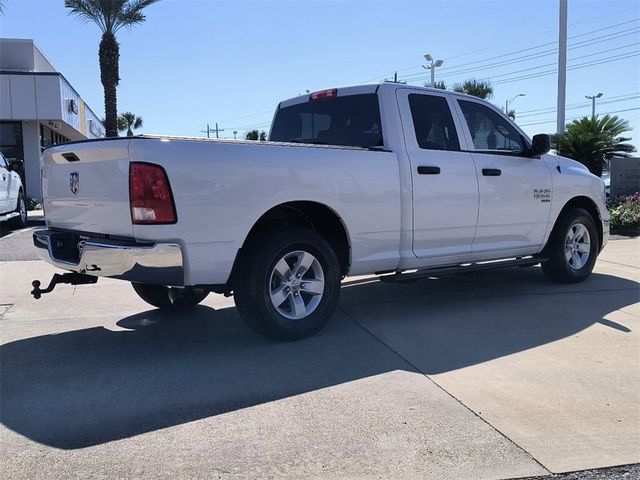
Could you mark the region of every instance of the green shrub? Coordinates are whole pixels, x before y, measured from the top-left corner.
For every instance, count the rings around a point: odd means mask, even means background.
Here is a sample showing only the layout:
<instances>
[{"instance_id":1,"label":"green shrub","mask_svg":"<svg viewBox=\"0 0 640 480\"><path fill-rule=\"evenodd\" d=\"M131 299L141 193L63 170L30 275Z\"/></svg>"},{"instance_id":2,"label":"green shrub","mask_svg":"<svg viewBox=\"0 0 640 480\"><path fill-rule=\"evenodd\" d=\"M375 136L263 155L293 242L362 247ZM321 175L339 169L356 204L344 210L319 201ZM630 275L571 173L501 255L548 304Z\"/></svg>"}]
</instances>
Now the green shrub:
<instances>
[{"instance_id":1,"label":"green shrub","mask_svg":"<svg viewBox=\"0 0 640 480\"><path fill-rule=\"evenodd\" d=\"M37 210L41 210L42 206L39 202L39 201L33 198L29 197L27 197L26 202L27 209L28 211Z\"/></svg>"},{"instance_id":2,"label":"green shrub","mask_svg":"<svg viewBox=\"0 0 640 480\"><path fill-rule=\"evenodd\" d=\"M608 208L611 215L611 229L619 231L622 230L634 230L640 228L640 193L636 193L631 195L620 197L615 201L609 204Z\"/></svg>"}]
</instances>

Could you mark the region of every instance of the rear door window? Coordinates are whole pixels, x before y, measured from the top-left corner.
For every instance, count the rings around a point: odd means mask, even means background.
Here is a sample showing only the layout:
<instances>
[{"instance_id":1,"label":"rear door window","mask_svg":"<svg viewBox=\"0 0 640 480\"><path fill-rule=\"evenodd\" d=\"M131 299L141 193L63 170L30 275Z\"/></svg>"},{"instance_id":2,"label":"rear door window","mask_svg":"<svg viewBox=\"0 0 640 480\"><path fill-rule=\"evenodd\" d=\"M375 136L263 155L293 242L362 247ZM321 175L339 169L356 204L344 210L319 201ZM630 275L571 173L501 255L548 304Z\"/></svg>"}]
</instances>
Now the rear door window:
<instances>
[{"instance_id":1,"label":"rear door window","mask_svg":"<svg viewBox=\"0 0 640 480\"><path fill-rule=\"evenodd\" d=\"M378 98L377 94L360 94L316 100L290 106L279 109L275 117L270 136L271 141L362 147L379 147L384 146Z\"/></svg>"},{"instance_id":2,"label":"rear door window","mask_svg":"<svg viewBox=\"0 0 640 480\"><path fill-rule=\"evenodd\" d=\"M454 123L446 98L441 96L418 94L409 94L409 102L416 138L418 145L421 149L440 150L448 150L459 151L460 147L458 138Z\"/></svg>"}]
</instances>

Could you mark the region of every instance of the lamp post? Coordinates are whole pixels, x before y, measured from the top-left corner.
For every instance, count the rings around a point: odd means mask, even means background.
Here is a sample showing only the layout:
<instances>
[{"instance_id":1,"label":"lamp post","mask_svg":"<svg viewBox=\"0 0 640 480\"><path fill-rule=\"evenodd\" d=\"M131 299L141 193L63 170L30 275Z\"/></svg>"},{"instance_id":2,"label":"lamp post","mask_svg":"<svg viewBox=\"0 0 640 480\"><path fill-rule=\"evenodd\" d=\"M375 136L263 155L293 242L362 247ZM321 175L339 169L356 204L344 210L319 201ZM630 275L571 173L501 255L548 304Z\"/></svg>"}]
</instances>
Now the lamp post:
<instances>
[{"instance_id":1,"label":"lamp post","mask_svg":"<svg viewBox=\"0 0 640 480\"><path fill-rule=\"evenodd\" d=\"M506 99L505 106L505 115L507 115L508 117L509 111L509 105L517 98L523 96L527 96L523 93L520 93L518 94L507 100Z\"/></svg>"},{"instance_id":2,"label":"lamp post","mask_svg":"<svg viewBox=\"0 0 640 480\"><path fill-rule=\"evenodd\" d=\"M443 65L443 60L434 60L431 54L428 53L423 56L427 62L430 62L422 67L431 71L431 87L435 87L435 68L439 67Z\"/></svg>"},{"instance_id":3,"label":"lamp post","mask_svg":"<svg viewBox=\"0 0 640 480\"><path fill-rule=\"evenodd\" d=\"M592 102L592 119L595 119L595 100L603 96L603 92L602 94L601 92L596 95L589 96L585 96L585 98L590 99Z\"/></svg>"}]
</instances>

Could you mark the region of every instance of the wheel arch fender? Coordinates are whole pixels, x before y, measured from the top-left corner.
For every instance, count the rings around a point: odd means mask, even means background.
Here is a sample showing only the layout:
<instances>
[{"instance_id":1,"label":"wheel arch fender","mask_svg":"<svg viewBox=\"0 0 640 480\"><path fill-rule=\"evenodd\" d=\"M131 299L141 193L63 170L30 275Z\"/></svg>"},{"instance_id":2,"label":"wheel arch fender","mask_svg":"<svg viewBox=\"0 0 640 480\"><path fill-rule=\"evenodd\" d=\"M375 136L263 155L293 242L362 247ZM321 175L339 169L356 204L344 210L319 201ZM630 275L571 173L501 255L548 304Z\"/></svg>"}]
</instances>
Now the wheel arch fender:
<instances>
[{"instance_id":1,"label":"wheel arch fender","mask_svg":"<svg viewBox=\"0 0 640 480\"><path fill-rule=\"evenodd\" d=\"M229 281L233 282L234 274L237 269L239 259L249 243L255 240L261 234L270 229L281 227L305 227L317 232L329 243L334 250L340 263L342 276L347 276L351 263L351 237L343 216L338 213L336 209L324 202L312 200L294 200L283 202L269 208L263 209L255 219L243 239L242 244L236 256Z\"/></svg>"},{"instance_id":2,"label":"wheel arch fender","mask_svg":"<svg viewBox=\"0 0 640 480\"><path fill-rule=\"evenodd\" d=\"M558 222L566 212L570 211L577 208L581 208L587 211L591 216L595 224L598 234L598 241L599 248L602 248L603 239L604 235L602 223L600 220L600 212L597 203L588 196L580 195L573 197L566 202L554 219L553 226L549 234L544 247L543 252L546 252L551 241L556 233Z\"/></svg>"}]
</instances>

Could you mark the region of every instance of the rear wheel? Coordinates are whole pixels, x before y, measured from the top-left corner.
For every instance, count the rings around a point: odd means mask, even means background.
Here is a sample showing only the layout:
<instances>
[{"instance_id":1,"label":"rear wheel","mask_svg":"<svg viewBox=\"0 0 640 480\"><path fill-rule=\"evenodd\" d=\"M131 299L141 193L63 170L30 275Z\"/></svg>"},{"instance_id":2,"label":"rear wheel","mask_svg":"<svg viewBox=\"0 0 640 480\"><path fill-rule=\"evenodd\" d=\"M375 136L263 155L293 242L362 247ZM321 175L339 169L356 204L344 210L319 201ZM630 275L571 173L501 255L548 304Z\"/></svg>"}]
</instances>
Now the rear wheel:
<instances>
[{"instance_id":1,"label":"rear wheel","mask_svg":"<svg viewBox=\"0 0 640 480\"><path fill-rule=\"evenodd\" d=\"M237 309L247 325L255 331L268 337L283 340L295 340L311 336L323 328L333 313L339 297L340 283L340 266L335 253L328 243L317 233L301 228L289 228L281 232L269 232L267 241L250 243L245 250L234 278L234 295Z\"/></svg>"},{"instance_id":2,"label":"rear wheel","mask_svg":"<svg viewBox=\"0 0 640 480\"><path fill-rule=\"evenodd\" d=\"M543 272L552 280L562 283L575 283L580 282L588 278L594 267L599 249L598 233L593 218L586 210L578 208L567 212L559 219L549 241L547 250L548 260L542 263Z\"/></svg>"},{"instance_id":3,"label":"rear wheel","mask_svg":"<svg viewBox=\"0 0 640 480\"><path fill-rule=\"evenodd\" d=\"M207 290L190 287L178 288L180 287L167 287L167 286L132 283L133 288L140 297L144 301L151 305L161 309L176 310L194 307L206 298L209 292Z\"/></svg>"}]
</instances>

